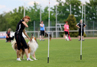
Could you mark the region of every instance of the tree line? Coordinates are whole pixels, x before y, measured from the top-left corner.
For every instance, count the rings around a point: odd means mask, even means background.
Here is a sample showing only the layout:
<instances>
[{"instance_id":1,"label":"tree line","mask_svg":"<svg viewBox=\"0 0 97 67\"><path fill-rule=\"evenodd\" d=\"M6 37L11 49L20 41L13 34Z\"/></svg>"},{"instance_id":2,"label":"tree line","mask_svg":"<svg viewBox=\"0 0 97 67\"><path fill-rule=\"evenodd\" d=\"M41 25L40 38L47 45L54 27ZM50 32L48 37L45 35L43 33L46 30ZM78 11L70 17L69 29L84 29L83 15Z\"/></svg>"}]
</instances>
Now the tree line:
<instances>
[{"instance_id":1,"label":"tree line","mask_svg":"<svg viewBox=\"0 0 97 67\"><path fill-rule=\"evenodd\" d=\"M69 19L70 13L70 4L71 6L71 13L74 17L74 21L73 24L75 24L79 22L82 17L82 9L82 4L80 0L64 0L67 2L64 2L60 0L56 0L59 4L57 6L57 17L58 23L63 23L68 20L70 25L72 26L72 21L73 20ZM12 10L14 11L7 12L3 12L5 13L0 14L0 31L4 31L8 29L9 28L10 28L14 31L15 31L17 23L23 18L24 11L24 7L22 6L19 7ZM91 23L88 22L92 21L96 21L97 19L97 0L90 0L89 4L87 1L86 4L83 4L85 9L84 11L85 15L84 13L83 16L84 14L86 18L85 18L89 25L91 26ZM34 21L36 21L36 25L39 25L40 21L40 5L36 3L34 3L34 6L30 6L26 8L25 13L26 15L30 16L31 19L28 24L29 25L29 29L27 30L33 30L33 26L32 26ZM51 16L50 20L52 21L51 24L53 27L56 23L56 5L54 5L54 7L49 8L51 9L50 14L50 18ZM46 6L45 8L41 10L42 20L46 23L44 24L48 25L48 8L50 7ZM74 25L74 28L70 28L73 30L77 29L77 27L76 29ZM40 26L37 26L37 31L39 27Z\"/></svg>"}]
</instances>

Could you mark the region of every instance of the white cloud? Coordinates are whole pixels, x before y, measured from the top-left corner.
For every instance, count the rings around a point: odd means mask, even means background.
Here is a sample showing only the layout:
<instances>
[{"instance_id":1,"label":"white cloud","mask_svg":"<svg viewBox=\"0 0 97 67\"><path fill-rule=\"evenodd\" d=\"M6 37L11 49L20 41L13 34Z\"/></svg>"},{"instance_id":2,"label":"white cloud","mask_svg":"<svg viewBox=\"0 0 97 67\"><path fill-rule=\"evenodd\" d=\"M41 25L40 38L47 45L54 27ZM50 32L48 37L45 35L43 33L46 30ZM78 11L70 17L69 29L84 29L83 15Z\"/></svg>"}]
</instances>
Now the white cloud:
<instances>
[{"instance_id":1,"label":"white cloud","mask_svg":"<svg viewBox=\"0 0 97 67\"><path fill-rule=\"evenodd\" d=\"M55 2L54 5L59 5L59 3L57 2Z\"/></svg>"},{"instance_id":2,"label":"white cloud","mask_svg":"<svg viewBox=\"0 0 97 67\"><path fill-rule=\"evenodd\" d=\"M28 2L29 7L30 6L33 6L35 2L35 1L32 1ZM35 3L39 4L39 2L37 2Z\"/></svg>"},{"instance_id":3,"label":"white cloud","mask_svg":"<svg viewBox=\"0 0 97 67\"><path fill-rule=\"evenodd\" d=\"M66 1L64 0L60 0L64 2Z\"/></svg>"},{"instance_id":4,"label":"white cloud","mask_svg":"<svg viewBox=\"0 0 97 67\"><path fill-rule=\"evenodd\" d=\"M0 5L0 9L5 8L7 6L3 5Z\"/></svg>"},{"instance_id":5,"label":"white cloud","mask_svg":"<svg viewBox=\"0 0 97 67\"><path fill-rule=\"evenodd\" d=\"M89 0L80 0L81 2L85 4L85 2L89 2Z\"/></svg>"}]
</instances>

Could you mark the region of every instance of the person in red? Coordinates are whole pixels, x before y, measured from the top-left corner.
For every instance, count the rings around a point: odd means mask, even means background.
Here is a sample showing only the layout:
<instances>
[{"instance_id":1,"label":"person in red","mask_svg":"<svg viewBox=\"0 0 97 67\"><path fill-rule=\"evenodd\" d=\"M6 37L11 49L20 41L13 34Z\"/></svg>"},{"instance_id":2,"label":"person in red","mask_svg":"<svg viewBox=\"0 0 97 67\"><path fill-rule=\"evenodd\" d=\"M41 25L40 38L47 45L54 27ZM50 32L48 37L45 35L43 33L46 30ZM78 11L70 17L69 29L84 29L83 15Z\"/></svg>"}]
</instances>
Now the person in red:
<instances>
[{"instance_id":1,"label":"person in red","mask_svg":"<svg viewBox=\"0 0 97 67\"><path fill-rule=\"evenodd\" d=\"M67 20L64 26L65 38L67 41L72 40L70 38L69 31L69 27L68 22ZM69 37L69 38L68 39L68 37Z\"/></svg>"},{"instance_id":2,"label":"person in red","mask_svg":"<svg viewBox=\"0 0 97 67\"><path fill-rule=\"evenodd\" d=\"M11 29L10 27L6 33L6 42L12 42L10 41L14 39L14 35L13 37L10 37L10 33Z\"/></svg>"}]
</instances>

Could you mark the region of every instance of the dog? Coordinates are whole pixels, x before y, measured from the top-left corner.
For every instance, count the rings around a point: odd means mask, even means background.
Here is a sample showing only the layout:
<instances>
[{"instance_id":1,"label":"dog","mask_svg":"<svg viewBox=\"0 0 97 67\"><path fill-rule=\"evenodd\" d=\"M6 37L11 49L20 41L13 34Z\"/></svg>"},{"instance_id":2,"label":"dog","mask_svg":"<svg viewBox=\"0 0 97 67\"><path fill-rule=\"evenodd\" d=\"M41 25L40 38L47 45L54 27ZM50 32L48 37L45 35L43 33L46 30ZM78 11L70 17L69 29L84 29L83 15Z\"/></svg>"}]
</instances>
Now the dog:
<instances>
[{"instance_id":1,"label":"dog","mask_svg":"<svg viewBox=\"0 0 97 67\"><path fill-rule=\"evenodd\" d=\"M45 31L45 37L48 37L48 35ZM50 39L50 41L52 37L50 33L49 35Z\"/></svg>"},{"instance_id":2,"label":"dog","mask_svg":"<svg viewBox=\"0 0 97 67\"><path fill-rule=\"evenodd\" d=\"M37 49L38 48L38 44L35 37L31 37L31 40L33 41L29 41L27 44L28 48L28 55L30 59L30 54L34 60L37 60L35 56L35 52ZM21 56L23 60L24 58L23 57L25 53L24 48L22 45L21 43L21 45L22 47L19 52L19 59ZM17 44L15 40L11 42L12 46L12 47L16 52L17 48ZM32 59L32 61L33 61L33 60Z\"/></svg>"}]
</instances>

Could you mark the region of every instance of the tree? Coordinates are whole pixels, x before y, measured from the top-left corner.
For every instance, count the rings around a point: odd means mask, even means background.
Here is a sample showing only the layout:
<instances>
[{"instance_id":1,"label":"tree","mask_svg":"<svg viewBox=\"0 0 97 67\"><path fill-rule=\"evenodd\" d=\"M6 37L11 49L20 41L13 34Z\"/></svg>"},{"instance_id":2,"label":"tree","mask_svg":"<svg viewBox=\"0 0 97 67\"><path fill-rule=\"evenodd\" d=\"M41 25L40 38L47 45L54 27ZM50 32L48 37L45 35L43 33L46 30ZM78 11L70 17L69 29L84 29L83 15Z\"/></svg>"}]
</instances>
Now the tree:
<instances>
[{"instance_id":1,"label":"tree","mask_svg":"<svg viewBox=\"0 0 97 67\"><path fill-rule=\"evenodd\" d=\"M93 22L95 22L95 26L97 26L97 22L96 24L97 20L97 0L90 0L90 3L87 3L87 1L85 7L86 5L86 20L88 29L93 29ZM95 29L97 29L96 27Z\"/></svg>"},{"instance_id":2,"label":"tree","mask_svg":"<svg viewBox=\"0 0 97 67\"><path fill-rule=\"evenodd\" d=\"M76 19L78 23L81 18L81 1L79 0L66 0L66 2L64 2L61 0L55 0L60 4L57 5L58 9L57 8L58 14L58 21L62 23L62 21L63 23L65 19L66 20L70 13L70 3L71 5L71 12L76 18ZM56 10L56 6L55 5L53 10L55 11Z\"/></svg>"},{"instance_id":3,"label":"tree","mask_svg":"<svg viewBox=\"0 0 97 67\"><path fill-rule=\"evenodd\" d=\"M67 19L69 26L70 30L77 30L76 23L77 25L76 18L73 16L75 15L69 15ZM69 34L73 37L77 37L79 35L75 32L73 32Z\"/></svg>"}]
</instances>

